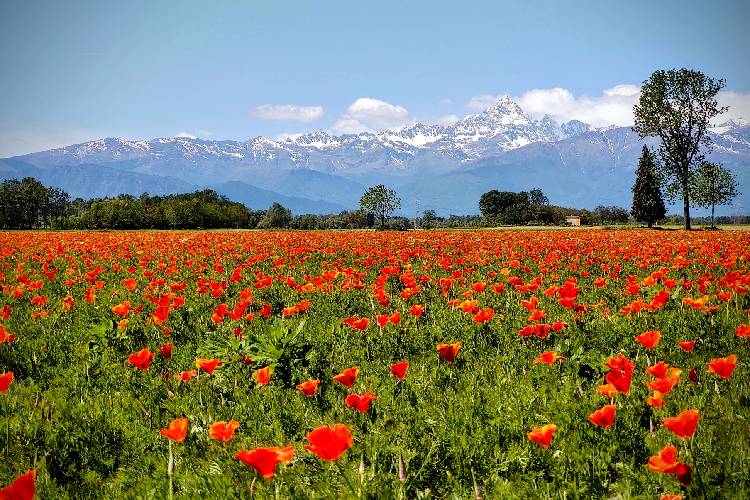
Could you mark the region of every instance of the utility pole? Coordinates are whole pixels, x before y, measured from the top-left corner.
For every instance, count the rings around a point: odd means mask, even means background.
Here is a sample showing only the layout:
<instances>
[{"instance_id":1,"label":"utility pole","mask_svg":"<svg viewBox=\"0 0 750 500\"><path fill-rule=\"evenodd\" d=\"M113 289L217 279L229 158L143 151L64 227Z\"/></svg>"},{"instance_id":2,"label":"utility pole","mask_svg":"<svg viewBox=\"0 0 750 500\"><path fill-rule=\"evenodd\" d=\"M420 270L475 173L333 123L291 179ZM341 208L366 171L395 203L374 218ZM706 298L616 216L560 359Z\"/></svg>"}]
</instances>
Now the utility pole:
<instances>
[{"instance_id":1,"label":"utility pole","mask_svg":"<svg viewBox=\"0 0 750 500\"><path fill-rule=\"evenodd\" d=\"M415 210L414 229L418 229L418 217L420 205L420 202L417 198L415 201Z\"/></svg>"}]
</instances>

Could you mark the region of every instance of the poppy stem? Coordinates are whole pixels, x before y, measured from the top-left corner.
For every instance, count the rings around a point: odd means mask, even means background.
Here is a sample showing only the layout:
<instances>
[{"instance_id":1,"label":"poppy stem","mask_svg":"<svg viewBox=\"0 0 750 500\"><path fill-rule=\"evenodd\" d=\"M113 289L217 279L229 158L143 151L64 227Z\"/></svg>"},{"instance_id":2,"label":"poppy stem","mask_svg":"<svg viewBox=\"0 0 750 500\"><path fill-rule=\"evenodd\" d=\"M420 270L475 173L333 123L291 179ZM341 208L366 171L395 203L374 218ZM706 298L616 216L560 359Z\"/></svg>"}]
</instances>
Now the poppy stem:
<instances>
[{"instance_id":1,"label":"poppy stem","mask_svg":"<svg viewBox=\"0 0 750 500\"><path fill-rule=\"evenodd\" d=\"M169 500L173 500L173 485L174 463L172 445L172 441L168 439L168 463L167 472L169 484L169 489L168 496Z\"/></svg>"},{"instance_id":2,"label":"poppy stem","mask_svg":"<svg viewBox=\"0 0 750 500\"><path fill-rule=\"evenodd\" d=\"M350 490L357 498L361 498L361 495L357 493L356 489L355 489L341 463L337 460L335 462L338 468L340 473L343 477L344 478L346 483Z\"/></svg>"}]
</instances>

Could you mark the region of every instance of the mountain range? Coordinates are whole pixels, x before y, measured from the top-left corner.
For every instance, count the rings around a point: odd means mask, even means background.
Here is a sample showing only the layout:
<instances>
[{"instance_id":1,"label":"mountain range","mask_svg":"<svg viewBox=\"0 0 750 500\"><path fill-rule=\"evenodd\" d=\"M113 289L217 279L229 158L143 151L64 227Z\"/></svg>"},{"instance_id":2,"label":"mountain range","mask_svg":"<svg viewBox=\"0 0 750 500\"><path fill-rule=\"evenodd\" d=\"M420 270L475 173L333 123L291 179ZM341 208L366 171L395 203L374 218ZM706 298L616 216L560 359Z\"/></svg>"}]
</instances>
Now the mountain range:
<instances>
[{"instance_id":1,"label":"mountain range","mask_svg":"<svg viewBox=\"0 0 750 500\"><path fill-rule=\"evenodd\" d=\"M594 128L579 121L559 123L547 116L535 121L511 99L504 96L484 112L469 115L450 126L418 124L398 130L335 136L322 131L281 140L258 137L245 141L217 141L182 137L153 139L149 141L108 138L0 160L0 178L35 177L47 185L66 189L72 196L85 198L144 193L159 194L187 192L208 187L253 209L264 209L277 200L295 213L330 213L357 207L359 199L368 186L381 183L394 188L402 199L402 213L412 215L417 199L422 210L431 209L441 215L478 213L478 198L490 189L517 191L540 187L555 205L590 208L601 205L630 206L636 166L643 144L657 146L655 139L642 140L628 127ZM722 163L736 175L742 193L733 206L717 208L717 214L750 213L750 125L744 120L727 122L710 129L714 147L708 158Z\"/></svg>"}]
</instances>

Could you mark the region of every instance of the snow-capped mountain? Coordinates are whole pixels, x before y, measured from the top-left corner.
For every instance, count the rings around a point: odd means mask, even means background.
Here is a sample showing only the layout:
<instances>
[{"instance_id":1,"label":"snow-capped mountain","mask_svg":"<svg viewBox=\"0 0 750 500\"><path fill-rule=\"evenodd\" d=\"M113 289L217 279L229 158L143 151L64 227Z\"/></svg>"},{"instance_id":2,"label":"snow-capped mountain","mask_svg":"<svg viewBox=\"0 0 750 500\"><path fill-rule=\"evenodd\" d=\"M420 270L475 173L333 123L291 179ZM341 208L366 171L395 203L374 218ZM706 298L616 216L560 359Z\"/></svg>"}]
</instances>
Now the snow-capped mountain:
<instances>
[{"instance_id":1,"label":"snow-capped mountain","mask_svg":"<svg viewBox=\"0 0 750 500\"><path fill-rule=\"evenodd\" d=\"M541 186L554 203L588 208L600 204L628 206L635 167L643 143L628 127L611 127L596 130L579 120L560 124L548 116L536 121L509 97L503 97L485 111L469 115L449 126L418 124L398 130L335 136L323 131L277 140L259 137L244 141L215 141L183 137L154 139L149 141L108 138L27 155L0 160L0 178L33 175L48 184L64 188L75 196L89 197L106 195L179 192L212 185L254 208L261 208L275 193L296 211L326 212L355 207L365 186L381 182L403 190L404 206L417 196L422 200L422 206L443 213L476 213L479 194L490 189L527 189ZM750 128L746 121L734 120L714 127L711 132L715 147L713 155L737 173L746 212L750 210Z\"/></svg>"}]
</instances>

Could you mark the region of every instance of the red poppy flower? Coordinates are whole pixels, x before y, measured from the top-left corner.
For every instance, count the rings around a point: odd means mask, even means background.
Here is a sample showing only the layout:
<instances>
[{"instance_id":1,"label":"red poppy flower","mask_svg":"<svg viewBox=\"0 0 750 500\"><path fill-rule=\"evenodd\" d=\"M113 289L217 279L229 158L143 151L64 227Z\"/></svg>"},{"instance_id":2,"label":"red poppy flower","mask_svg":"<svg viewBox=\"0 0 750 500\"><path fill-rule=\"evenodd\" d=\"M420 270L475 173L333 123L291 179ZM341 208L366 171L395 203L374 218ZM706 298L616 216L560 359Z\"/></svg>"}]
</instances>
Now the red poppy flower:
<instances>
[{"instance_id":1,"label":"red poppy flower","mask_svg":"<svg viewBox=\"0 0 750 500\"><path fill-rule=\"evenodd\" d=\"M344 370L340 373L332 377L334 381L338 382L347 387L347 388L351 388L354 384L358 375L359 371L358 367L352 367Z\"/></svg>"},{"instance_id":2,"label":"red poppy flower","mask_svg":"<svg viewBox=\"0 0 750 500\"><path fill-rule=\"evenodd\" d=\"M1 489L0 490L0 500L33 500L35 495L35 484L36 470L31 470L15 479L12 484Z\"/></svg>"},{"instance_id":3,"label":"red poppy flower","mask_svg":"<svg viewBox=\"0 0 750 500\"><path fill-rule=\"evenodd\" d=\"M547 424L541 427L536 428L527 434L529 440L533 441L545 448L549 448L553 436L557 430L557 426L554 424Z\"/></svg>"},{"instance_id":4,"label":"red poppy flower","mask_svg":"<svg viewBox=\"0 0 750 500\"><path fill-rule=\"evenodd\" d=\"M163 358L167 359L171 359L172 355L173 347L174 347L172 343L168 343L163 345L159 348L159 351Z\"/></svg>"},{"instance_id":5,"label":"red poppy flower","mask_svg":"<svg viewBox=\"0 0 750 500\"><path fill-rule=\"evenodd\" d=\"M261 385L265 385L269 382L271 377L272 371L270 366L266 366L257 370L253 374L253 378Z\"/></svg>"},{"instance_id":6,"label":"red poppy flower","mask_svg":"<svg viewBox=\"0 0 750 500\"><path fill-rule=\"evenodd\" d=\"M657 345L661 337L660 331L654 330L646 331L635 338L635 342L640 344L647 349L651 350Z\"/></svg>"},{"instance_id":7,"label":"red poppy flower","mask_svg":"<svg viewBox=\"0 0 750 500\"><path fill-rule=\"evenodd\" d=\"M346 406L353 408L357 410L362 413L367 413L370 407L371 401L375 399L376 395L371 392L367 392L362 395L354 394L350 394L345 398L345 402Z\"/></svg>"},{"instance_id":8,"label":"red poppy flower","mask_svg":"<svg viewBox=\"0 0 750 500\"><path fill-rule=\"evenodd\" d=\"M307 439L310 444L303 447L326 461L335 461L348 449L353 445L353 439L349 430L344 424L336 424L332 426L325 426L319 427L313 430L308 434Z\"/></svg>"},{"instance_id":9,"label":"red poppy flower","mask_svg":"<svg viewBox=\"0 0 750 500\"><path fill-rule=\"evenodd\" d=\"M7 373L0 374L0 393L6 393L10 385L14 379L14 373L11 371L5 372Z\"/></svg>"},{"instance_id":10,"label":"red poppy flower","mask_svg":"<svg viewBox=\"0 0 750 500\"><path fill-rule=\"evenodd\" d=\"M257 473L264 479L269 479L274 476L278 464L291 461L295 454L296 450L293 446L284 448L273 447L265 448L257 448L253 450L240 450L235 454L235 458L256 470Z\"/></svg>"},{"instance_id":11,"label":"red poppy flower","mask_svg":"<svg viewBox=\"0 0 750 500\"><path fill-rule=\"evenodd\" d=\"M686 487L690 485L691 481L692 474L692 470L690 466L684 463L679 463L676 468L675 473L674 471L675 478L679 481L681 485Z\"/></svg>"},{"instance_id":12,"label":"red poppy flower","mask_svg":"<svg viewBox=\"0 0 750 500\"><path fill-rule=\"evenodd\" d=\"M737 356L733 354L723 358L716 358L708 363L708 373L714 373L723 379L729 379L737 365Z\"/></svg>"},{"instance_id":13,"label":"red poppy flower","mask_svg":"<svg viewBox=\"0 0 750 500\"><path fill-rule=\"evenodd\" d=\"M616 414L616 406L613 404L609 404L598 410L597 410L588 416L589 421L598 426L604 428L610 428L614 423L615 418Z\"/></svg>"},{"instance_id":14,"label":"red poppy flower","mask_svg":"<svg viewBox=\"0 0 750 500\"><path fill-rule=\"evenodd\" d=\"M402 362L396 363L391 366L390 371L400 382L405 376L410 363L407 360Z\"/></svg>"},{"instance_id":15,"label":"red poppy flower","mask_svg":"<svg viewBox=\"0 0 750 500\"><path fill-rule=\"evenodd\" d=\"M183 442L186 437L188 426L188 418L179 418L172 421L169 425L167 429L160 429L160 434L176 442Z\"/></svg>"},{"instance_id":16,"label":"red poppy flower","mask_svg":"<svg viewBox=\"0 0 750 500\"><path fill-rule=\"evenodd\" d=\"M219 440L223 442L227 442L232 439L235 432L240 426L239 422L233 419L228 422L220 421L214 423L210 425L209 436L211 438Z\"/></svg>"},{"instance_id":17,"label":"red poppy flower","mask_svg":"<svg viewBox=\"0 0 750 500\"><path fill-rule=\"evenodd\" d=\"M551 366L559 359L564 359L564 356L559 355L556 351L548 351L540 354L537 358L532 361L533 364L543 363Z\"/></svg>"},{"instance_id":18,"label":"red poppy flower","mask_svg":"<svg viewBox=\"0 0 750 500\"><path fill-rule=\"evenodd\" d=\"M679 347L684 351L684 352L689 353L691 352L694 346L695 342L695 340L691 341L682 341L678 342Z\"/></svg>"},{"instance_id":19,"label":"red poppy flower","mask_svg":"<svg viewBox=\"0 0 750 500\"><path fill-rule=\"evenodd\" d=\"M649 469L655 472L670 474L674 473L679 463L677 459L678 455L677 449L674 445L669 445L660 450L658 455L652 456L649 458L648 465Z\"/></svg>"},{"instance_id":20,"label":"red poppy flower","mask_svg":"<svg viewBox=\"0 0 750 500\"><path fill-rule=\"evenodd\" d=\"M616 357L610 358L606 361L606 365L610 368L609 372L606 374L605 379L610 384L614 385L617 391L626 395L628 394L631 383L633 369L635 365L620 353Z\"/></svg>"},{"instance_id":21,"label":"red poppy flower","mask_svg":"<svg viewBox=\"0 0 750 500\"><path fill-rule=\"evenodd\" d=\"M736 336L739 337L750 337L750 323L746 324L741 324L737 326L736 332Z\"/></svg>"},{"instance_id":22,"label":"red poppy flower","mask_svg":"<svg viewBox=\"0 0 750 500\"><path fill-rule=\"evenodd\" d=\"M315 395L318 387L320 383L320 381L316 379L311 379L296 385L297 390L306 396L311 397Z\"/></svg>"},{"instance_id":23,"label":"red poppy flower","mask_svg":"<svg viewBox=\"0 0 750 500\"><path fill-rule=\"evenodd\" d=\"M211 374L215 371L216 368L222 365L222 361L218 359L208 359L200 358L196 360L196 365L199 369Z\"/></svg>"},{"instance_id":24,"label":"red poppy flower","mask_svg":"<svg viewBox=\"0 0 750 500\"><path fill-rule=\"evenodd\" d=\"M471 320L476 323L486 323L490 321L494 316L494 310L491 308L485 308L476 313Z\"/></svg>"},{"instance_id":25,"label":"red poppy flower","mask_svg":"<svg viewBox=\"0 0 750 500\"><path fill-rule=\"evenodd\" d=\"M662 422L662 424L674 433L683 438L691 438L693 435L697 426L700 416L700 412L695 409L688 409L673 417L665 418Z\"/></svg>"},{"instance_id":26,"label":"red poppy flower","mask_svg":"<svg viewBox=\"0 0 750 500\"><path fill-rule=\"evenodd\" d=\"M128 358L128 362L140 370L145 371L149 369L151 360L155 357L155 354L151 352L147 347L135 353L132 353Z\"/></svg>"},{"instance_id":27,"label":"red poppy flower","mask_svg":"<svg viewBox=\"0 0 750 500\"><path fill-rule=\"evenodd\" d=\"M452 364L461 348L461 342L457 342L452 344L444 343L438 343L437 348L439 354L447 363Z\"/></svg>"}]
</instances>

